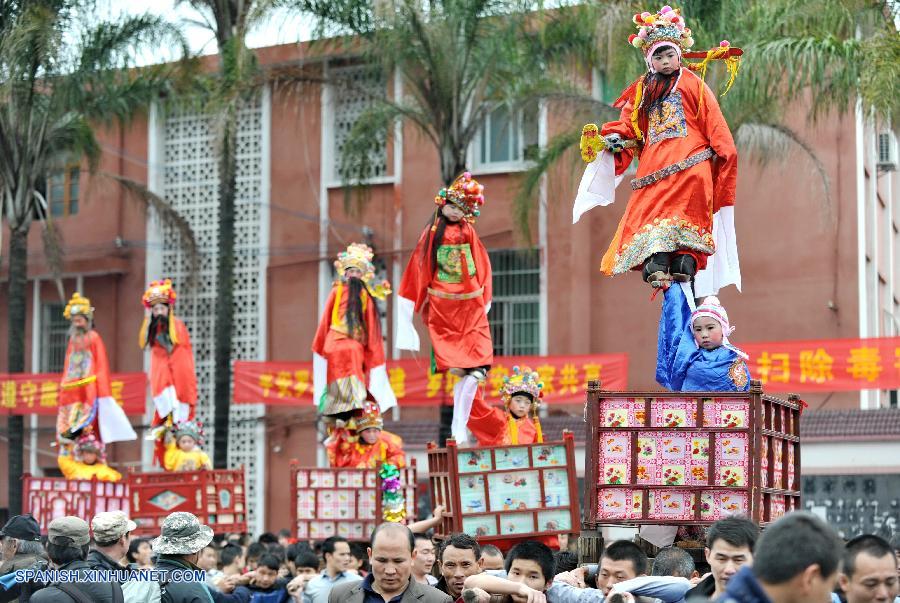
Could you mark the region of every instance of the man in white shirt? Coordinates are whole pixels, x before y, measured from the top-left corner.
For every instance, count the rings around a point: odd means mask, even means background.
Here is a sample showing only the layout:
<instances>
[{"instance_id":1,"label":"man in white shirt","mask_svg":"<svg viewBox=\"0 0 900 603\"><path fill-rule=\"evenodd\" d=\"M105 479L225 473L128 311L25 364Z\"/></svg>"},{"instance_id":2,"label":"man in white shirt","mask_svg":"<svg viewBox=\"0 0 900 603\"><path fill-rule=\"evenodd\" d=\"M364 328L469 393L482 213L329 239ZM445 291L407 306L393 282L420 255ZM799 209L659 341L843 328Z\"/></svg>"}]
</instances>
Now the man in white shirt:
<instances>
[{"instance_id":1,"label":"man in white shirt","mask_svg":"<svg viewBox=\"0 0 900 603\"><path fill-rule=\"evenodd\" d=\"M322 547L325 563L325 569L316 577L311 580L303 587L303 603L327 603L329 595L333 587L339 584L358 581L362 579L358 574L349 570L353 559L349 543L344 537L334 536L325 540Z\"/></svg>"}]
</instances>

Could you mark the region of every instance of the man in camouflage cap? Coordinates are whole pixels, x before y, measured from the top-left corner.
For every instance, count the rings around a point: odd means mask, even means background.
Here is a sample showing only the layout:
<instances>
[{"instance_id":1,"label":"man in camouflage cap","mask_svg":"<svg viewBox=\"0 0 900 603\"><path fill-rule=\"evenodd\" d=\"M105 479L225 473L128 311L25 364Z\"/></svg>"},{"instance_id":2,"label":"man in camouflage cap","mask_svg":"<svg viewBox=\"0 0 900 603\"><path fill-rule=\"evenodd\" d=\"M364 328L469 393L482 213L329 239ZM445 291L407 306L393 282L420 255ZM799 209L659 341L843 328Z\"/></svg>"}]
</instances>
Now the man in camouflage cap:
<instances>
[{"instance_id":1,"label":"man in camouflage cap","mask_svg":"<svg viewBox=\"0 0 900 603\"><path fill-rule=\"evenodd\" d=\"M53 568L83 573L90 569L90 565L86 562L90 540L89 525L82 519L71 515L53 520L49 525L48 533L47 553ZM99 603L110 603L123 600L121 587L117 582L108 583L86 582L86 576L82 576L82 581L54 583L34 593L30 599L31 603L49 603L67 599L80 600L86 599Z\"/></svg>"},{"instance_id":2,"label":"man in camouflage cap","mask_svg":"<svg viewBox=\"0 0 900 603\"><path fill-rule=\"evenodd\" d=\"M100 512L91 520L91 526L93 533L94 545L87 558L88 563L96 569L117 570L124 568L123 559L127 553L131 538L130 533L136 529L136 524L128 518L124 512L120 511Z\"/></svg>"}]
</instances>

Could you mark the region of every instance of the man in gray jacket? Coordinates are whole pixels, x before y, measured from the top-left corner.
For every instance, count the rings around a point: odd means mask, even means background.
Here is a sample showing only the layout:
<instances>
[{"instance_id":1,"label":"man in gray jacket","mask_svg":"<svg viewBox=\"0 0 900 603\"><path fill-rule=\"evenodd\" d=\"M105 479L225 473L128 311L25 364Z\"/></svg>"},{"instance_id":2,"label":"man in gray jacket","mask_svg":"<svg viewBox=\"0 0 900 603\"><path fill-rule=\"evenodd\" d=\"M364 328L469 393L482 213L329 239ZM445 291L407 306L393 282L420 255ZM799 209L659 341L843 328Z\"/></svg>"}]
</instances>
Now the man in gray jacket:
<instances>
[{"instance_id":1,"label":"man in gray jacket","mask_svg":"<svg viewBox=\"0 0 900 603\"><path fill-rule=\"evenodd\" d=\"M368 549L368 553L372 571L364 580L334 587L329 594L328 603L452 603L451 597L430 586L421 584L412 579L412 563L414 556L415 541L412 532L405 526L395 523L382 523L374 531L372 537L372 546Z\"/></svg>"}]
</instances>

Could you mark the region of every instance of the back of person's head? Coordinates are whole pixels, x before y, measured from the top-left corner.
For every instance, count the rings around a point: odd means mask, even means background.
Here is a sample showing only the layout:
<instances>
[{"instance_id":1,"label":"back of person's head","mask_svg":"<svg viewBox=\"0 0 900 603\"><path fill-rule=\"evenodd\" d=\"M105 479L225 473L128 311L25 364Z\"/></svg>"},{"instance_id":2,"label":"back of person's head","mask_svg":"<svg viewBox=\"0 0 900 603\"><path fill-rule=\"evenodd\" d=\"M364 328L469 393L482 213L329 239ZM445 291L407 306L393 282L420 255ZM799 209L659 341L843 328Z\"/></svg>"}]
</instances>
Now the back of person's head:
<instances>
[{"instance_id":1,"label":"back of person's head","mask_svg":"<svg viewBox=\"0 0 900 603\"><path fill-rule=\"evenodd\" d=\"M722 540L733 547L740 548L747 547L752 554L759 536L759 527L752 521L744 517L733 516L717 521L710 526L707 536L706 543L707 548L712 549L717 540Z\"/></svg>"},{"instance_id":2,"label":"back of person's head","mask_svg":"<svg viewBox=\"0 0 900 603\"><path fill-rule=\"evenodd\" d=\"M555 556L556 558L556 573L570 572L578 567L578 556L575 552L567 551L558 551Z\"/></svg>"},{"instance_id":3,"label":"back of person's head","mask_svg":"<svg viewBox=\"0 0 900 603\"><path fill-rule=\"evenodd\" d=\"M547 583L551 581L556 573L556 561L553 551L546 545L540 542L534 541L525 541L514 545L507 555L505 561L505 569L509 575L515 560L524 560L536 562L540 568L544 578Z\"/></svg>"},{"instance_id":4,"label":"back of person's head","mask_svg":"<svg viewBox=\"0 0 900 603\"><path fill-rule=\"evenodd\" d=\"M86 559L90 549L90 545L72 546L61 545L48 542L46 549L49 560L58 566L63 566L74 561L83 561Z\"/></svg>"},{"instance_id":5,"label":"back of person's head","mask_svg":"<svg viewBox=\"0 0 900 603\"><path fill-rule=\"evenodd\" d=\"M267 568L276 572L280 569L281 563L279 559L274 555L268 553L264 553L259 559L257 568Z\"/></svg>"},{"instance_id":6,"label":"back of person's head","mask_svg":"<svg viewBox=\"0 0 900 603\"><path fill-rule=\"evenodd\" d=\"M311 550L307 548L303 549L301 548L294 558L294 562L295 566L298 571L304 568L310 568L317 572L318 572L320 563L319 562L319 557Z\"/></svg>"},{"instance_id":7,"label":"back of person's head","mask_svg":"<svg viewBox=\"0 0 900 603\"><path fill-rule=\"evenodd\" d=\"M462 533L454 533L442 542L439 552L438 560L443 562L443 556L446 549L451 546L457 549L463 550L468 549L472 550L476 561L481 557L481 548L476 539L468 534Z\"/></svg>"},{"instance_id":8,"label":"back of person's head","mask_svg":"<svg viewBox=\"0 0 900 603\"><path fill-rule=\"evenodd\" d=\"M663 548L659 551L654 559L651 572L651 576L665 576L691 578L696 570L694 560L688 552L678 547L672 546Z\"/></svg>"},{"instance_id":9,"label":"back of person's head","mask_svg":"<svg viewBox=\"0 0 900 603\"><path fill-rule=\"evenodd\" d=\"M291 532L288 528L284 528L280 530L279 529L278 536L280 538L287 538L287 539L291 538Z\"/></svg>"},{"instance_id":10,"label":"back of person's head","mask_svg":"<svg viewBox=\"0 0 900 603\"><path fill-rule=\"evenodd\" d=\"M890 545L892 549L896 552L900 552L900 532L896 532L890 539Z\"/></svg>"},{"instance_id":11,"label":"back of person's head","mask_svg":"<svg viewBox=\"0 0 900 603\"><path fill-rule=\"evenodd\" d=\"M333 554L335 551L337 543L343 542L348 543L347 539L340 536L333 536L324 540L322 544L322 552L323 556L327 554Z\"/></svg>"},{"instance_id":12,"label":"back of person's head","mask_svg":"<svg viewBox=\"0 0 900 603\"><path fill-rule=\"evenodd\" d=\"M275 535L270 532L265 532L259 536L258 541L261 544L265 545L276 544L278 543L278 539Z\"/></svg>"},{"instance_id":13,"label":"back of person's head","mask_svg":"<svg viewBox=\"0 0 900 603\"><path fill-rule=\"evenodd\" d=\"M636 576L646 575L648 568L648 558L645 552L636 544L630 541L624 540L619 540L610 544L602 553L602 557L607 558L613 561L631 561Z\"/></svg>"},{"instance_id":14,"label":"back of person's head","mask_svg":"<svg viewBox=\"0 0 900 603\"><path fill-rule=\"evenodd\" d=\"M876 559L882 559L890 554L896 566L896 554L890 543L882 538L875 535L862 535L850 540L846 545L843 556L842 572L851 579L857 570L857 557L861 554L866 554Z\"/></svg>"},{"instance_id":15,"label":"back of person's head","mask_svg":"<svg viewBox=\"0 0 900 603\"><path fill-rule=\"evenodd\" d=\"M246 555L248 560L251 559L256 560L260 558L261 556L267 552L266 545L256 542L251 544L247 547L247 551Z\"/></svg>"},{"instance_id":16,"label":"back of person's head","mask_svg":"<svg viewBox=\"0 0 900 603\"><path fill-rule=\"evenodd\" d=\"M243 555L243 550L239 545L233 544L228 544L222 548L220 552L220 561L223 566L230 566Z\"/></svg>"},{"instance_id":17,"label":"back of person's head","mask_svg":"<svg viewBox=\"0 0 900 603\"><path fill-rule=\"evenodd\" d=\"M17 542L15 556L38 556L43 557L45 553L44 547L40 541L18 540L17 538Z\"/></svg>"},{"instance_id":18,"label":"back of person's head","mask_svg":"<svg viewBox=\"0 0 900 603\"><path fill-rule=\"evenodd\" d=\"M365 572L369 572L369 559L366 547L363 543L357 542L352 542L350 545L351 553L358 563L358 568Z\"/></svg>"},{"instance_id":19,"label":"back of person's head","mask_svg":"<svg viewBox=\"0 0 900 603\"><path fill-rule=\"evenodd\" d=\"M275 543L276 544L269 544L267 548L267 553L272 555L278 558L282 564L284 563L287 557L285 548L279 544Z\"/></svg>"},{"instance_id":20,"label":"back of person's head","mask_svg":"<svg viewBox=\"0 0 900 603\"><path fill-rule=\"evenodd\" d=\"M502 552L497 546L490 544L486 544L481 547L481 556L500 557L502 560L504 556Z\"/></svg>"},{"instance_id":21,"label":"back of person's head","mask_svg":"<svg viewBox=\"0 0 900 603\"><path fill-rule=\"evenodd\" d=\"M791 512L765 529L754 550L753 573L761 582L771 585L779 585L788 582L802 573L808 568L814 565L818 566L819 574L824 578L834 575L838 569L843 551L843 543L835 532L825 523L813 514L804 512Z\"/></svg>"}]
</instances>

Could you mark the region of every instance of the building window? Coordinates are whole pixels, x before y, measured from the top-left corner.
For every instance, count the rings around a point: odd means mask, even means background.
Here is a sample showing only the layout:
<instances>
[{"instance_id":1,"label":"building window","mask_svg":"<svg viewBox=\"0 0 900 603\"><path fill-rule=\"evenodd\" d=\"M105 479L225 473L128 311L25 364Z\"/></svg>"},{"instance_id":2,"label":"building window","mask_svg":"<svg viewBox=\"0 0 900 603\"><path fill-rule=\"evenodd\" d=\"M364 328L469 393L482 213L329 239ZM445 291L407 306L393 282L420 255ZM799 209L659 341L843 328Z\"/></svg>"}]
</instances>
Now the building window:
<instances>
[{"instance_id":1,"label":"building window","mask_svg":"<svg viewBox=\"0 0 900 603\"><path fill-rule=\"evenodd\" d=\"M505 356L518 355L536 355L540 353L540 258L538 249L511 249L489 251L492 270L493 297L491 309L488 315L495 355Z\"/></svg>"},{"instance_id":2,"label":"building window","mask_svg":"<svg viewBox=\"0 0 900 603\"><path fill-rule=\"evenodd\" d=\"M478 135L476 143L476 164L481 167L494 168L522 168L526 161L537 157L538 143L539 110L537 103L530 103L524 107L514 110L504 104L498 106L486 116L485 122Z\"/></svg>"},{"instance_id":3,"label":"building window","mask_svg":"<svg viewBox=\"0 0 900 603\"><path fill-rule=\"evenodd\" d=\"M80 188L80 166L75 166L51 172L47 180L47 200L50 212L53 217L61 217L78 213Z\"/></svg>"},{"instance_id":4,"label":"building window","mask_svg":"<svg viewBox=\"0 0 900 603\"><path fill-rule=\"evenodd\" d=\"M332 180L340 183L343 179L341 164L343 147L357 121L363 113L372 107L376 101L372 95L367 95L365 91L371 91L375 95L382 96L386 94L386 82L382 71L367 65L352 65L339 67L328 67L332 80L336 82L333 86L333 149ZM373 141L370 146L368 172L365 179L377 179L387 177L387 149L386 140L383 136L380 140Z\"/></svg>"},{"instance_id":5,"label":"building window","mask_svg":"<svg viewBox=\"0 0 900 603\"><path fill-rule=\"evenodd\" d=\"M42 305L41 328L41 360L40 372L47 373L58 373L63 371L67 344L68 340L69 323L63 315L65 304L59 303L46 303Z\"/></svg>"}]
</instances>

